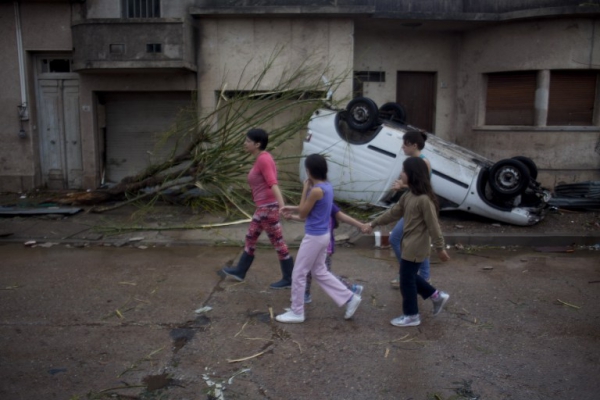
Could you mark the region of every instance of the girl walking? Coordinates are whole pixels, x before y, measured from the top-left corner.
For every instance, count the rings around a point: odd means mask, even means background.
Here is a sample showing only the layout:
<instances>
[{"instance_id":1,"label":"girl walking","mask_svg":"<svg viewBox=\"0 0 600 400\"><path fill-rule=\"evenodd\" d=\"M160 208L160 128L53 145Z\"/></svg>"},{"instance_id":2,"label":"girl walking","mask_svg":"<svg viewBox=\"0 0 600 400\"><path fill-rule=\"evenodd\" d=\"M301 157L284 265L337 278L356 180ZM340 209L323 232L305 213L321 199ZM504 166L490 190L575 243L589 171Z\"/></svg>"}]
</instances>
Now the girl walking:
<instances>
[{"instance_id":1,"label":"girl walking","mask_svg":"<svg viewBox=\"0 0 600 400\"><path fill-rule=\"evenodd\" d=\"M423 299L431 298L433 303L433 316L439 314L449 298L448 294L438 290L427 282L418 272L424 260L429 258L431 238L441 261L448 261L450 258L444 248L444 240L437 217L438 209L437 199L431 187L427 165L424 160L418 157L409 157L404 161L401 176L402 181L407 183L409 191L405 193L395 205L379 217L363 227L363 233L371 233L374 226L384 225L404 217L404 233L402 237L401 248L402 252L400 264L400 288L403 299L403 315L391 320L392 325L401 327L416 326L420 324L420 317L418 307L417 294L421 295Z\"/></svg>"},{"instance_id":2,"label":"girl walking","mask_svg":"<svg viewBox=\"0 0 600 400\"><path fill-rule=\"evenodd\" d=\"M431 178L431 166L429 160L421 153L425 146L425 142L428 136L423 132L419 131L409 131L404 134L402 149L405 155L411 157L419 157L424 160L428 168L429 178ZM397 223L390 233L389 241L392 248L399 263L401 262L401 243L404 230L404 218L401 218ZM430 280L430 263L428 257L423 262L419 270L419 275L429 282ZM408 188L407 184L401 179L397 179L392 186L392 189L398 191ZM392 287L399 288L399 275L390 282Z\"/></svg>"},{"instance_id":3,"label":"girl walking","mask_svg":"<svg viewBox=\"0 0 600 400\"><path fill-rule=\"evenodd\" d=\"M344 213L340 209L334 202L332 205L330 223L330 242L327 248L327 256L325 262L328 271L331 271L333 253L335 252L335 236L334 232L341 221L360 229L362 228L363 223ZM334 275L339 280L349 289L356 294L361 295L364 288L362 285L352 283L347 279L338 275ZM306 285L304 299L305 304L312 303L312 298L311 294L312 276L310 272L309 272L306 279ZM297 214L291 214L285 213L284 218L304 222Z\"/></svg>"},{"instance_id":4,"label":"girl walking","mask_svg":"<svg viewBox=\"0 0 600 400\"><path fill-rule=\"evenodd\" d=\"M340 307L346 304L345 320L353 316L361 301L361 297L350 290L333 275L326 267L327 248L330 242L330 221L333 202L333 188L327 180L327 163L324 157L318 154L312 154L305 159L305 166L308 177L304 183L303 192L299 206L284 206L281 213L287 214L297 212L300 218L305 220L305 234L298 251L292 278L292 307L285 313L276 316L277 321L287 323L299 323L304 322L304 298L307 273L311 273L313 279Z\"/></svg>"},{"instance_id":5,"label":"girl walking","mask_svg":"<svg viewBox=\"0 0 600 400\"><path fill-rule=\"evenodd\" d=\"M276 165L270 153L266 151L268 140L268 133L262 129L251 129L247 134L244 143L244 149L257 159L248 175L248 181L256 208L246 236L244 251L236 267L224 267L221 271L239 281L243 281L254 259L254 254L259 236L264 229L277 253L282 273L282 279L270 285L271 289L279 289L290 288L294 263L283 237L279 218L281 209L284 205L284 200L278 185Z\"/></svg>"}]
</instances>

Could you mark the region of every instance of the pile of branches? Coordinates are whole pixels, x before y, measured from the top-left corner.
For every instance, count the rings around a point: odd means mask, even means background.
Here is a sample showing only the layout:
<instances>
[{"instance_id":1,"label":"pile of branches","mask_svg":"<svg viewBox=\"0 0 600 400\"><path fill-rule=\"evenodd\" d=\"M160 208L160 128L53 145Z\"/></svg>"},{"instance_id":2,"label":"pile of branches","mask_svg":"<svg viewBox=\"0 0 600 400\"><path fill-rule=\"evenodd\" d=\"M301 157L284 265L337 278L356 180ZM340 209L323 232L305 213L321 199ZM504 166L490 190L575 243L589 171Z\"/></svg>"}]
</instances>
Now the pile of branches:
<instances>
[{"instance_id":1,"label":"pile of branches","mask_svg":"<svg viewBox=\"0 0 600 400\"><path fill-rule=\"evenodd\" d=\"M93 205L92 212L104 212L134 202L150 203L166 193L200 190L204 195L193 197L194 207L231 212L250 208L251 199L246 182L246 176L254 160L242 147L246 132L251 128L272 125L272 121L283 113L292 116L281 125L269 130L269 151L274 151L283 143L295 137L305 130L312 113L330 99L328 95L342 82L344 78L323 79L328 69L318 70L305 64L282 72L277 83L272 83L273 73L269 74L277 57L275 56L267 61L262 71L256 76L246 79L241 76L237 86L243 90L227 90L225 83L218 94L218 100L215 109L199 113L196 104L185 110L181 110L176 122L169 131L164 133L154 153L160 153L159 147L165 148L166 143L177 143L167 156L136 175L125 178L113 186L82 193L77 193L57 201L62 204L81 205ZM280 173L280 186L285 197L290 198L298 195L299 184L296 176L291 177ZM278 164L292 161L298 163L299 154L276 158ZM243 86L242 79L250 83Z\"/></svg>"}]
</instances>

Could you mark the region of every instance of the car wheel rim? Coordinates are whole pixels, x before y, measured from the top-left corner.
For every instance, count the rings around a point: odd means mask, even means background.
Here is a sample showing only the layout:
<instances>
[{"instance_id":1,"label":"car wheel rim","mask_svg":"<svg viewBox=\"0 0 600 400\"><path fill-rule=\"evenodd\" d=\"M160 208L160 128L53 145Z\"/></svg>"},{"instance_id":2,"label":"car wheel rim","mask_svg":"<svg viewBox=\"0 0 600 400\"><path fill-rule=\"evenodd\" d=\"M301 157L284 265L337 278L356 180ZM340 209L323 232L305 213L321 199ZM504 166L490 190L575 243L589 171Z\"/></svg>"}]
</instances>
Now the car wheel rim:
<instances>
[{"instance_id":1,"label":"car wheel rim","mask_svg":"<svg viewBox=\"0 0 600 400\"><path fill-rule=\"evenodd\" d=\"M498 176L496 180L499 186L503 187L507 189L511 189L517 187L519 183L520 179L520 174L518 170L511 168L509 168L502 171Z\"/></svg>"},{"instance_id":2,"label":"car wheel rim","mask_svg":"<svg viewBox=\"0 0 600 400\"><path fill-rule=\"evenodd\" d=\"M352 115L354 119L355 120L359 122L366 122L369 118L369 114L368 110L364 107L357 107L352 110Z\"/></svg>"}]
</instances>

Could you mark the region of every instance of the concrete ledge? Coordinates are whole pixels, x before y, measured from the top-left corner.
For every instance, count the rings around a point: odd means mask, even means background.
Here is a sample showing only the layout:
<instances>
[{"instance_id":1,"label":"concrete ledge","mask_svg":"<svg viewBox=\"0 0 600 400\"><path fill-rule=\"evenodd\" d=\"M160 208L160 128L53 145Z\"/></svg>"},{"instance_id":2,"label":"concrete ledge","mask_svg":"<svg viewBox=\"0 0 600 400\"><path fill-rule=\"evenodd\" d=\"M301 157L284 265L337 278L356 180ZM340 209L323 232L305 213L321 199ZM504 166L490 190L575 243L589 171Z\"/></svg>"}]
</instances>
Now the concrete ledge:
<instances>
[{"instance_id":1,"label":"concrete ledge","mask_svg":"<svg viewBox=\"0 0 600 400\"><path fill-rule=\"evenodd\" d=\"M588 235L575 235L571 233L557 234L537 235L506 235L498 234L494 235L484 234L471 234L467 235L461 234L450 234L444 235L446 244L450 245L461 244L464 246L515 246L530 247L553 246L568 246L572 245L581 246L590 246L600 244L600 235L596 234ZM357 246L366 247L374 247L374 237L371 235L361 235L350 241Z\"/></svg>"}]
</instances>

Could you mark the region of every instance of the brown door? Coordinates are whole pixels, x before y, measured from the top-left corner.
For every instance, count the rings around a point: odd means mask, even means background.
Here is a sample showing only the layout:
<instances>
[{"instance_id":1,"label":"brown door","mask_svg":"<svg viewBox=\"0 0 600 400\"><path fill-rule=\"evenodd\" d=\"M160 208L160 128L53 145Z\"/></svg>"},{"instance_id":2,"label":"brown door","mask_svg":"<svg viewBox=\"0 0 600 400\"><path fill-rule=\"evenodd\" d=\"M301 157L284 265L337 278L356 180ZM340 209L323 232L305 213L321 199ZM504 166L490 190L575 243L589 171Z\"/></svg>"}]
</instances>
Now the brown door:
<instances>
[{"instance_id":1,"label":"brown door","mask_svg":"<svg viewBox=\"0 0 600 400\"><path fill-rule=\"evenodd\" d=\"M397 75L396 102L405 108L407 117L406 123L430 132L433 132L434 128L436 73L432 72L408 72L398 71Z\"/></svg>"}]
</instances>

